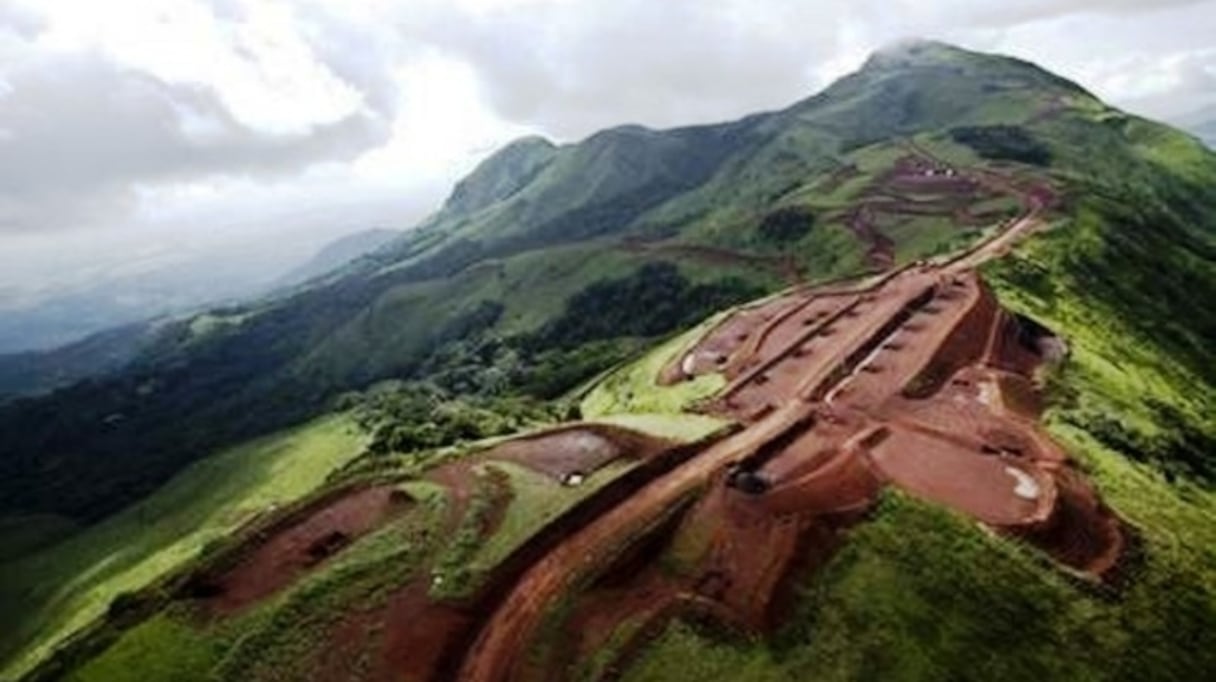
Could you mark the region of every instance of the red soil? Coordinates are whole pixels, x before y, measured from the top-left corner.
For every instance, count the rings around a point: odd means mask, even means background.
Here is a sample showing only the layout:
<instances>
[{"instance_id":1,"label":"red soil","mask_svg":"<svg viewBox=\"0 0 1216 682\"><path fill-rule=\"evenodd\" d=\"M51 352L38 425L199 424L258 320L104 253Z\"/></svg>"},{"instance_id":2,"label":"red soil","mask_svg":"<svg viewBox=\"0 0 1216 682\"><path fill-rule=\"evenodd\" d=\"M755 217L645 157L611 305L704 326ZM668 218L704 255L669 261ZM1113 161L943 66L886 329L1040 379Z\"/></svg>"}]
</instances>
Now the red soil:
<instances>
[{"instance_id":1,"label":"red soil","mask_svg":"<svg viewBox=\"0 0 1216 682\"><path fill-rule=\"evenodd\" d=\"M215 594L206 600L207 608L218 614L233 613L278 591L358 538L373 530L408 505L409 499L391 486L379 486L348 492L335 499L322 500L317 505L286 521L281 528L272 530L269 539L254 548L233 566L209 583L209 590Z\"/></svg>"},{"instance_id":2,"label":"red soil","mask_svg":"<svg viewBox=\"0 0 1216 682\"><path fill-rule=\"evenodd\" d=\"M894 264L894 242L877 228L872 206L868 204L864 204L851 214L847 221L848 226L868 248L866 255L867 264L873 267L888 268Z\"/></svg>"},{"instance_id":3,"label":"red soil","mask_svg":"<svg viewBox=\"0 0 1216 682\"><path fill-rule=\"evenodd\" d=\"M723 371L729 359L768 323L787 314L804 303L803 296L796 293L778 297L762 303L741 308L712 329L689 353L675 358L664 368L659 377L660 385L670 385L696 376Z\"/></svg>"},{"instance_id":4,"label":"red soil","mask_svg":"<svg viewBox=\"0 0 1216 682\"><path fill-rule=\"evenodd\" d=\"M616 459L647 459L671 445L667 442L642 436L628 430L600 424L580 424L508 441L481 454L480 458L487 460L504 460L518 463L563 482L571 474L589 475Z\"/></svg>"},{"instance_id":5,"label":"red soil","mask_svg":"<svg viewBox=\"0 0 1216 682\"><path fill-rule=\"evenodd\" d=\"M587 473L621 456L643 462L548 525L500 567L480 594L464 605L435 603L421 579L398 592L379 616L354 615L333 631L339 641L383 631L376 679L557 680L572 676L573 666L612 642L620 648L604 679L612 678L643 640L672 617L693 615L752 634L771 630L790 601L791 575L828 561L848 526L862 521L887 484L969 515L999 532L1025 539L1049 552L1060 563L1099 580L1108 577L1125 550L1125 528L1035 421L1039 409L1034 374L1045 355L1039 334L1000 309L973 269L1041 226L1039 215L1055 198L1049 187L1025 186L989 171L939 176L948 166L923 153L913 153L887 181L894 191L1018 195L1026 212L997 235L940 266L907 266L866 287L803 289L735 312L661 372L660 382L671 383L709 372L722 372L730 381L707 409L743 422L747 427L694 452L594 425L578 425L512 441L431 472L429 478L448 487L453 498L447 533L457 527L471 493L471 466L498 459L518 462L559 479L575 472ZM612 636L624 623L641 626L622 642ZM874 230L863 209L856 217L859 231ZM340 643L331 658L348 660Z\"/></svg>"},{"instance_id":6,"label":"red soil","mask_svg":"<svg viewBox=\"0 0 1216 682\"><path fill-rule=\"evenodd\" d=\"M891 181L907 191L1018 193L1027 212L1000 233L941 266L908 267L862 290L802 291L734 314L661 373L667 383L710 371L722 372L731 380L707 409L751 424L666 473L654 477L589 524L569 534L523 573L479 628L479 636L466 653L460 680L536 679L539 663L519 664L551 605L563 595L575 597L574 617L566 622L584 635L556 644L560 661L598 651L618 624L637 617L649 623L693 611L734 627L761 632L773 625L791 569L808 556L825 562L841 524L858 521L887 484L970 515L999 531L1030 540L1064 564L1100 579L1109 575L1125 547L1123 526L1035 422L1038 400L1032 375L1045 354L1023 326L1000 309L972 269L1006 251L1015 240L1040 227L1039 213L1054 199L1049 188L1020 188L1008 179L986 172L938 175L946 165L923 154L904 161ZM629 563L631 579L595 588L594 575L635 546L653 547L656 521L699 489L704 491L670 544L694 555L681 557L677 572L655 573L662 554L649 565ZM864 209L854 216L855 230L871 231Z\"/></svg>"},{"instance_id":7,"label":"red soil","mask_svg":"<svg viewBox=\"0 0 1216 682\"><path fill-rule=\"evenodd\" d=\"M1055 488L1049 476L1045 473L1007 459L993 456L985 457L978 450L931 435L897 427L876 447L870 451L870 457L884 477L897 486L919 497L951 507L992 525L1015 525L1035 522L1047 518L1055 499ZM1016 495L1019 475L1030 481L1025 496Z\"/></svg>"},{"instance_id":8,"label":"red soil","mask_svg":"<svg viewBox=\"0 0 1216 682\"><path fill-rule=\"evenodd\" d=\"M476 615L454 605L434 601L428 596L429 581L416 581L391 597L388 607L384 631L383 659L380 666L381 674L377 680L436 680L448 646L476 622Z\"/></svg>"}]
</instances>

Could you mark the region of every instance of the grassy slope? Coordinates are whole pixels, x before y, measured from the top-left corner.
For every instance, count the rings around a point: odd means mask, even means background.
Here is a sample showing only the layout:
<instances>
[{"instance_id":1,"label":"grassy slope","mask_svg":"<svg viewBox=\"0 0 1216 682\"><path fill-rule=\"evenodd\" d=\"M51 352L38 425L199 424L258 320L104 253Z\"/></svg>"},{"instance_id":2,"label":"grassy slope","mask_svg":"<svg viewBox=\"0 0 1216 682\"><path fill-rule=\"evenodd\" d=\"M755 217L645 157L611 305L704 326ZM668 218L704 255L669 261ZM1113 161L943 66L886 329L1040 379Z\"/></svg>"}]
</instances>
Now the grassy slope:
<instances>
[{"instance_id":1,"label":"grassy slope","mask_svg":"<svg viewBox=\"0 0 1216 682\"><path fill-rule=\"evenodd\" d=\"M656 380L664 366L674 358L680 357L729 313L724 312L710 318L690 331L676 336L652 349L640 359L613 370L598 380L581 401L580 408L584 418L634 428L657 436L683 441L696 441L724 427L726 422L717 418L684 412L698 400L711 396L725 384L725 379L719 374L705 375L694 380L667 387L657 385Z\"/></svg>"},{"instance_id":2,"label":"grassy slope","mask_svg":"<svg viewBox=\"0 0 1216 682\"><path fill-rule=\"evenodd\" d=\"M103 682L128 679L138 671L154 671L158 678L185 681L223 679L293 679L308 677L316 642L351 613L350 604L358 603L358 612L372 611L395 588L416 577L422 567L432 563L428 579L443 576L443 583L432 583L431 594L445 598L465 595L490 569L550 520L632 467L627 463L614 463L593 474L579 487L565 487L548 477L508 462L493 462L478 468L484 471L492 468L505 474L512 494L498 528L487 538L479 531L481 511L492 507L492 488L478 485L466 516L454 533L443 537L433 532L443 515L445 491L436 485L415 480L402 485L421 503L413 512L358 542L287 589L233 618L209 622L196 619L185 604L173 605L126 632L104 652L75 669L67 679L82 682ZM378 640L370 637L359 645L364 657L375 656ZM361 679L358 669L350 671L351 679Z\"/></svg>"},{"instance_id":3,"label":"grassy slope","mask_svg":"<svg viewBox=\"0 0 1216 682\"><path fill-rule=\"evenodd\" d=\"M124 633L119 640L100 655L74 670L66 679L75 682L113 682L117 680L146 679L145 670L157 678L182 682L221 680L302 679L316 667L316 640L344 621L353 602L370 611L383 604L392 591L414 578L439 539L433 530L441 521L445 498L413 485L407 486L420 502L414 509L345 549L340 556L326 563L285 590L232 617L210 621L197 618L186 605L174 605ZM361 679L359 667L347 671L351 679Z\"/></svg>"},{"instance_id":4,"label":"grassy slope","mask_svg":"<svg viewBox=\"0 0 1216 682\"><path fill-rule=\"evenodd\" d=\"M1076 457L1111 506L1139 531L1143 553L1126 589L1115 595L1099 594L1068 579L1032 549L991 535L961 517L891 494L871 521L854 529L846 546L822 573L809 578L792 622L770 642L741 642L675 623L645 652L627 680L1081 679L1158 680L1198 679L1216 669L1216 491L1177 472L1177 461L1135 462L1146 454L1129 447L1120 452L1096 435L1097 416L1114 417L1132 437L1128 445L1174 442L1180 427L1199 434L1185 445L1212 443L1216 427L1210 408L1216 401L1210 361L1211 297L1216 289L1216 271L1209 256L1216 238L1210 196L1195 195L1195 186L1216 177L1212 161L1176 135L1137 121L1115 120L1132 144L1117 144L1065 122L1051 125L1057 155L1069 162L1086 197L1073 204L1075 219L1021 246L1013 257L990 264L985 273L1005 304L1044 323L1070 342L1070 358L1049 380L1054 403L1046 418L1049 430ZM1129 150L1125 158L1080 160L1101 149L1106 156ZM1187 457L1210 460L1216 452L1192 452ZM1114 183L1120 200L1105 201Z\"/></svg>"},{"instance_id":5,"label":"grassy slope","mask_svg":"<svg viewBox=\"0 0 1216 682\"><path fill-rule=\"evenodd\" d=\"M489 538L480 538L479 547L468 560L467 569L474 577L473 585L479 583L497 565L534 534L574 505L632 468L630 462L614 462L587 477L580 486L563 486L548 476L510 462L495 462L487 465L505 473L509 478L512 497L496 530Z\"/></svg>"},{"instance_id":6,"label":"grassy slope","mask_svg":"<svg viewBox=\"0 0 1216 682\"><path fill-rule=\"evenodd\" d=\"M668 261L677 263L684 275L693 283L710 282L726 276L736 276L763 286L776 286L770 275L743 267L709 267L694 261L682 260L671 254L631 253L605 242L595 241L526 252L504 259L487 261L449 278L399 286L384 293L373 304L331 334L297 363L293 371L305 375L322 374L334 381L366 381L400 369L417 360L434 344L434 336L445 323L487 301L501 302L505 308L494 329L504 335L527 333L559 315L570 295L598 281L625 276L647 262Z\"/></svg>"},{"instance_id":7,"label":"grassy slope","mask_svg":"<svg viewBox=\"0 0 1216 682\"><path fill-rule=\"evenodd\" d=\"M103 614L116 595L141 588L191 559L209 543L225 536L260 513L303 496L321 485L328 475L360 452L361 438L346 418L335 415L219 453L188 468L154 495L70 539L23 560L0 566L0 598L3 604L5 675L14 676L48 653L56 642Z\"/></svg>"}]
</instances>

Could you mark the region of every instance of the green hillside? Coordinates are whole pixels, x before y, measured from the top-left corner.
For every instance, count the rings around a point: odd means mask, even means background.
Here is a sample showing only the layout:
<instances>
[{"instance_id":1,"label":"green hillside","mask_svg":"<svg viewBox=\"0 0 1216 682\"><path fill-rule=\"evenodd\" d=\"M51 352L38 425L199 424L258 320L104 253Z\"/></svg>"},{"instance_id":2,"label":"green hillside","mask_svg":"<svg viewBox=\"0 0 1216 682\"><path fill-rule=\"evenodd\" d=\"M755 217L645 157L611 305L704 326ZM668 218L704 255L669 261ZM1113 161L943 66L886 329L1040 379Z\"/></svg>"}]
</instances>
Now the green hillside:
<instances>
[{"instance_id":1,"label":"green hillside","mask_svg":"<svg viewBox=\"0 0 1216 682\"><path fill-rule=\"evenodd\" d=\"M141 588L193 560L207 545L223 539L255 519L316 490L331 473L360 453L365 438L348 418L327 417L296 429L258 439L195 464L137 504L45 550L0 565L0 625L5 633L0 650L16 671L41 658L63 638L104 614L115 597Z\"/></svg>"},{"instance_id":2,"label":"green hillside","mask_svg":"<svg viewBox=\"0 0 1216 682\"><path fill-rule=\"evenodd\" d=\"M481 462L465 444L581 417L688 444L730 425L688 410L726 384L717 373L668 388L654 383L658 373L736 305L803 284L861 277L953 253L997 232L1034 199L1049 226L982 270L1003 304L1063 338L1068 356L1047 376L1047 427L1136 534L1133 568L1114 588L1079 581L1019 542L990 533L963 517L891 491L828 563L801 579L790 617L771 638L748 638L695 619L675 619L632 656L627 680L944 679L1198 679L1216 666L1216 415L1216 311L1216 156L1188 135L1107 107L1079 86L1018 60L917 42L878 53L860 70L794 106L729 123L661 131L625 125L564 146L529 137L500 150L460 183L438 214L390 244L303 289L163 327L124 369L0 407L0 520L40 519L38 525L0 523L14 550L0 566L0 657L9 676L45 660L39 679L320 679L317 647L337 636L369 642L387 624L373 619L415 585L452 597L541 533L546 523L636 467L608 465L575 489L505 461ZM347 482L395 486L412 504L256 607L214 619L175 590L212 566L198 552L265 510ZM450 497L428 475L468 461L476 480L464 500ZM962 166L1001 180L970 185L900 181ZM91 623L96 630L65 652L50 654L63 637ZM609 646L577 667L585 672L620 654ZM909 155L935 160L936 167L907 170ZM1005 192L1002 182L1036 189Z\"/></svg>"}]
</instances>

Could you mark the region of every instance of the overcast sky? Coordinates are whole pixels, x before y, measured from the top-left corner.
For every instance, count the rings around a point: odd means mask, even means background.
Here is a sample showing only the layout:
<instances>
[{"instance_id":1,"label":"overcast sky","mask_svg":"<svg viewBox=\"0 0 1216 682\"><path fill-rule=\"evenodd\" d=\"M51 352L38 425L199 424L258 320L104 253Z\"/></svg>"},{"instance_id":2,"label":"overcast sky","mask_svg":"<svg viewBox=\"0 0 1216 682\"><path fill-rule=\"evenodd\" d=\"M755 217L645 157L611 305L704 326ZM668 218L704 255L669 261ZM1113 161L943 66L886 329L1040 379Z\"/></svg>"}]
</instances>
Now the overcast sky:
<instances>
[{"instance_id":1,"label":"overcast sky","mask_svg":"<svg viewBox=\"0 0 1216 682\"><path fill-rule=\"evenodd\" d=\"M1171 117L1216 104L1216 0L428 0L0 0L0 294L85 280L98 272L162 262L183 249L239 244L273 254L289 239L306 245L365 225L408 226L438 204L452 182L495 147L521 134L539 133L560 141L576 140L604 126L630 122L665 126L727 119L800 100L860 64L871 50L902 38L924 37L1025 57L1076 80L1116 105L1154 117Z\"/></svg>"}]
</instances>

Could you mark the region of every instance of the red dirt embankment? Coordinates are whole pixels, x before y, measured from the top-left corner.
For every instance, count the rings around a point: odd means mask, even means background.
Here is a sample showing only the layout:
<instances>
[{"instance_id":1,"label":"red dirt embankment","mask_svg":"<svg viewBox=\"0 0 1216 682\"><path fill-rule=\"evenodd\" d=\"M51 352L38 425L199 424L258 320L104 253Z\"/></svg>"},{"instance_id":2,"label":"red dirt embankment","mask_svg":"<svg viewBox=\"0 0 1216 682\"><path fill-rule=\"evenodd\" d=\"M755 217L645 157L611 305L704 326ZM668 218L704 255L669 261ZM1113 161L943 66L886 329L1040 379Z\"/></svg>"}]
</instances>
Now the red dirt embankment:
<instances>
[{"instance_id":1,"label":"red dirt embankment","mask_svg":"<svg viewBox=\"0 0 1216 682\"><path fill-rule=\"evenodd\" d=\"M513 439L479 454L479 459L512 461L563 482L572 474L588 475L617 459L638 460L648 459L672 446L671 442L642 435L627 429L604 424L580 423L553 429L540 433Z\"/></svg>"},{"instance_id":2,"label":"red dirt embankment","mask_svg":"<svg viewBox=\"0 0 1216 682\"><path fill-rule=\"evenodd\" d=\"M277 527L264 532L265 541L253 547L230 568L215 578L206 581L209 597L205 600L207 609L217 614L233 613L282 589L353 541L380 526L395 514L405 509L411 501L409 497L392 486L378 486L369 488L346 491L332 499L323 499L286 520Z\"/></svg>"}]
</instances>

